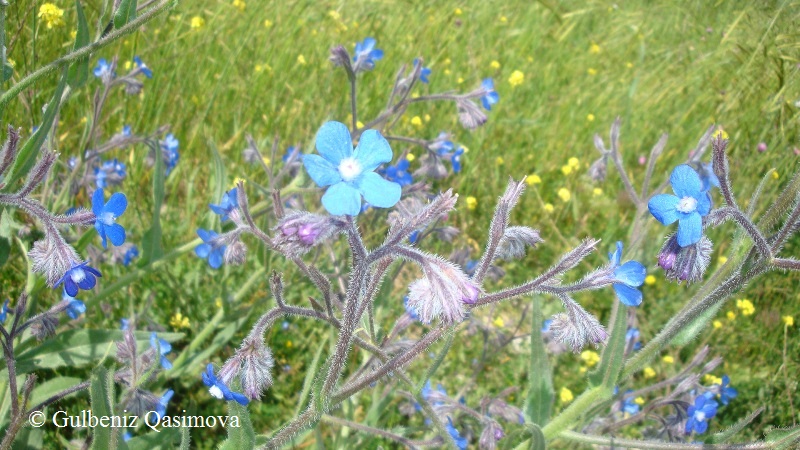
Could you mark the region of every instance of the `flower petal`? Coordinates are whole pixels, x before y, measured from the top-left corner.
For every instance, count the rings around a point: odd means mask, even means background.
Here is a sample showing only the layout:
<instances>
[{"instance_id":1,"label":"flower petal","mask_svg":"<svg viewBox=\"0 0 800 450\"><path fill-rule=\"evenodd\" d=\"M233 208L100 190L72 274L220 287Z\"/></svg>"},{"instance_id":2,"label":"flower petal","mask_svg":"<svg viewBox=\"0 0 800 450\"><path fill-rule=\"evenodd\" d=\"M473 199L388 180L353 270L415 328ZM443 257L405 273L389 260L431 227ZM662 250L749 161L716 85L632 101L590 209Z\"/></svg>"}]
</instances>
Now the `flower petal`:
<instances>
[{"instance_id":1,"label":"flower petal","mask_svg":"<svg viewBox=\"0 0 800 450\"><path fill-rule=\"evenodd\" d=\"M327 160L335 166L338 166L342 159L352 156L353 150L351 135L346 125L342 123L333 121L329 121L322 125L316 136L316 147L322 157Z\"/></svg>"},{"instance_id":2,"label":"flower petal","mask_svg":"<svg viewBox=\"0 0 800 450\"><path fill-rule=\"evenodd\" d=\"M209 264L212 268L217 269L221 266L223 262L224 250L225 247L220 247L222 248L217 249L209 254L208 259Z\"/></svg>"},{"instance_id":3,"label":"flower petal","mask_svg":"<svg viewBox=\"0 0 800 450\"><path fill-rule=\"evenodd\" d=\"M640 305L642 301L642 293L637 289L633 288L621 283L614 283L613 287L620 301L627 306L631 306L635 307Z\"/></svg>"},{"instance_id":4,"label":"flower petal","mask_svg":"<svg viewBox=\"0 0 800 450\"><path fill-rule=\"evenodd\" d=\"M249 403L249 399L244 395L240 393L235 392L231 392L231 396L233 400L242 405L245 406Z\"/></svg>"},{"instance_id":5,"label":"flower petal","mask_svg":"<svg viewBox=\"0 0 800 450\"><path fill-rule=\"evenodd\" d=\"M617 241L616 245L616 249L614 253L609 252L609 259L613 267L618 267L620 264L621 256L623 248L623 244L621 241Z\"/></svg>"},{"instance_id":6,"label":"flower petal","mask_svg":"<svg viewBox=\"0 0 800 450\"><path fill-rule=\"evenodd\" d=\"M614 277L619 281L631 287L637 287L643 284L646 274L646 268L640 263L636 261L628 261L614 271Z\"/></svg>"},{"instance_id":7,"label":"flower petal","mask_svg":"<svg viewBox=\"0 0 800 450\"><path fill-rule=\"evenodd\" d=\"M107 248L107 243L105 229L105 225L98 221L95 222L95 227L99 234L102 240L102 242L103 248Z\"/></svg>"},{"instance_id":8,"label":"flower petal","mask_svg":"<svg viewBox=\"0 0 800 450\"><path fill-rule=\"evenodd\" d=\"M321 199L324 206L331 215L344 215L357 216L361 208L361 195L358 190L346 183L341 182L333 185L328 189Z\"/></svg>"},{"instance_id":9,"label":"flower petal","mask_svg":"<svg viewBox=\"0 0 800 450\"><path fill-rule=\"evenodd\" d=\"M687 197L692 197L696 199L699 199L702 188L702 182L696 171L691 166L683 164L676 167L673 171L670 177L670 182L676 195L680 198Z\"/></svg>"},{"instance_id":10,"label":"flower petal","mask_svg":"<svg viewBox=\"0 0 800 450\"><path fill-rule=\"evenodd\" d=\"M123 214L127 207L127 200L126 196L122 193L114 193L104 207L102 211L112 213L115 217L119 217Z\"/></svg>"},{"instance_id":11,"label":"flower petal","mask_svg":"<svg viewBox=\"0 0 800 450\"><path fill-rule=\"evenodd\" d=\"M104 194L102 188L97 188L99 189L95 190L92 196L92 211L96 217L102 213L104 205Z\"/></svg>"},{"instance_id":12,"label":"flower petal","mask_svg":"<svg viewBox=\"0 0 800 450\"><path fill-rule=\"evenodd\" d=\"M369 172L364 174L357 180L358 188L361 193L367 202L376 207L387 208L394 206L399 201L402 191L400 184L388 181L383 178L375 172Z\"/></svg>"},{"instance_id":13,"label":"flower petal","mask_svg":"<svg viewBox=\"0 0 800 450\"><path fill-rule=\"evenodd\" d=\"M204 259L206 259L210 253L212 248L209 244L202 243L204 244L199 244L195 249L195 251L196 255Z\"/></svg>"},{"instance_id":14,"label":"flower petal","mask_svg":"<svg viewBox=\"0 0 800 450\"><path fill-rule=\"evenodd\" d=\"M96 284L96 279L93 275L89 274L86 274L85 278L78 283L77 283L80 288L84 290L88 290L93 288Z\"/></svg>"},{"instance_id":15,"label":"flower petal","mask_svg":"<svg viewBox=\"0 0 800 450\"><path fill-rule=\"evenodd\" d=\"M303 163L306 170L317 185L323 187L331 185L339 182L342 180L337 168L328 160L318 155L310 154L303 157Z\"/></svg>"},{"instance_id":16,"label":"flower petal","mask_svg":"<svg viewBox=\"0 0 800 450\"><path fill-rule=\"evenodd\" d=\"M670 225L679 219L680 215L677 210L676 207L680 199L674 195L664 194L653 196L648 203L648 208L652 215L660 222L665 225Z\"/></svg>"},{"instance_id":17,"label":"flower petal","mask_svg":"<svg viewBox=\"0 0 800 450\"><path fill-rule=\"evenodd\" d=\"M119 224L115 223L109 226L105 226L105 231L109 239L113 245L118 246L122 245L125 241L126 235L125 229Z\"/></svg>"},{"instance_id":18,"label":"flower petal","mask_svg":"<svg viewBox=\"0 0 800 450\"><path fill-rule=\"evenodd\" d=\"M78 286L71 278L67 277L64 281L64 288L66 293L71 297L75 297L78 293L79 289L78 290Z\"/></svg>"},{"instance_id":19,"label":"flower petal","mask_svg":"<svg viewBox=\"0 0 800 450\"><path fill-rule=\"evenodd\" d=\"M367 130L362 134L353 156L358 160L364 172L373 171L382 163L390 162L394 156L392 150L386 139L376 130Z\"/></svg>"},{"instance_id":20,"label":"flower petal","mask_svg":"<svg viewBox=\"0 0 800 450\"><path fill-rule=\"evenodd\" d=\"M702 216L706 216L710 211L712 206L712 202L710 194L707 191L704 195L700 195L697 199L696 211Z\"/></svg>"},{"instance_id":21,"label":"flower petal","mask_svg":"<svg viewBox=\"0 0 800 450\"><path fill-rule=\"evenodd\" d=\"M680 218L678 226L677 238L679 246L684 247L697 243L702 238L702 217L696 212Z\"/></svg>"}]
</instances>

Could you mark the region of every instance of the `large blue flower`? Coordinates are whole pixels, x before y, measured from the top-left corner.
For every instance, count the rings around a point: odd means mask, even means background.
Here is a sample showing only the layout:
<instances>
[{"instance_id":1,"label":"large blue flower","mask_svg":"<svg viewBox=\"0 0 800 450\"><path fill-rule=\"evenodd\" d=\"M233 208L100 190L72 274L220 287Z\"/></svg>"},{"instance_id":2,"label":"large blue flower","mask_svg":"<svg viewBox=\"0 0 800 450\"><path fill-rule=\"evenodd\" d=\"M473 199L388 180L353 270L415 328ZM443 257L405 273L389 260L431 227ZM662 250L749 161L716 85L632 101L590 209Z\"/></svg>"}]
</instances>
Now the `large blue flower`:
<instances>
[{"instance_id":1,"label":"large blue flower","mask_svg":"<svg viewBox=\"0 0 800 450\"><path fill-rule=\"evenodd\" d=\"M221 201L219 205L210 204L209 206L212 211L216 214L220 215L223 222L227 220L230 213L234 210L238 208L237 187L223 194Z\"/></svg>"},{"instance_id":2,"label":"large blue flower","mask_svg":"<svg viewBox=\"0 0 800 450\"><path fill-rule=\"evenodd\" d=\"M205 372L202 373L202 378L205 385L209 387L209 393L214 397L218 399L223 399L227 401L233 400L242 405L246 405L249 403L249 399L243 394L231 391L227 385L217 378L214 372L213 364L209 363Z\"/></svg>"},{"instance_id":3,"label":"large blue flower","mask_svg":"<svg viewBox=\"0 0 800 450\"><path fill-rule=\"evenodd\" d=\"M487 78L482 81L481 87L484 89L485 93L481 98L482 103L485 109L490 110L492 105L496 104L499 100L499 94L495 91L494 87L493 78Z\"/></svg>"},{"instance_id":4,"label":"large blue flower","mask_svg":"<svg viewBox=\"0 0 800 450\"><path fill-rule=\"evenodd\" d=\"M702 238L702 216L706 216L711 208L711 202L709 197L703 189L703 183L696 171L687 165L680 165L674 169L670 177L670 182L676 195L662 194L654 196L648 203L648 207L652 215L660 222L666 226L678 221L677 241L680 246L685 247L696 243Z\"/></svg>"},{"instance_id":5,"label":"large blue flower","mask_svg":"<svg viewBox=\"0 0 800 450\"><path fill-rule=\"evenodd\" d=\"M92 199L92 211L96 217L95 226L102 239L103 248L107 248L107 237L115 246L119 246L124 243L126 235L125 230L122 226L116 223L116 219L123 214L127 207L127 200L124 194L120 193L116 193L111 196L108 202L104 204L104 193L102 188L98 188L94 193Z\"/></svg>"},{"instance_id":6,"label":"large blue flower","mask_svg":"<svg viewBox=\"0 0 800 450\"><path fill-rule=\"evenodd\" d=\"M375 48L376 40L371 37L366 37L363 42L357 42L355 48L355 53L353 57L353 68L355 72L369 70L373 69L376 61L381 59L384 54L383 50Z\"/></svg>"},{"instance_id":7,"label":"large blue flower","mask_svg":"<svg viewBox=\"0 0 800 450\"><path fill-rule=\"evenodd\" d=\"M705 433L708 428L708 421L717 413L717 403L703 395L699 395L695 400L694 405L690 405L687 411L689 417L685 426L685 433L689 435L693 431L699 434Z\"/></svg>"},{"instance_id":8,"label":"large blue flower","mask_svg":"<svg viewBox=\"0 0 800 450\"><path fill-rule=\"evenodd\" d=\"M646 274L646 268L640 263L636 261L629 261L621 265L620 264L623 245L621 241L616 242L616 251L608 255L614 269L613 276L615 281L612 284L618 299L627 306L637 306L641 304L642 300L642 293L637 288L643 284Z\"/></svg>"},{"instance_id":9,"label":"large blue flower","mask_svg":"<svg viewBox=\"0 0 800 450\"><path fill-rule=\"evenodd\" d=\"M226 249L226 245L221 245L214 240L219 235L213 230L198 229L197 233L204 243L198 245L195 249L196 255L202 258L207 259L209 264L212 268L217 269L222 265L224 258L224 253Z\"/></svg>"},{"instance_id":10,"label":"large blue flower","mask_svg":"<svg viewBox=\"0 0 800 450\"><path fill-rule=\"evenodd\" d=\"M333 215L344 215L357 216L361 210L361 196L373 207L390 208L399 201L401 194L401 185L388 181L373 171L381 164L391 161L393 153L386 139L376 130L367 130L362 134L357 147L354 151L348 127L339 122L330 121L324 124L316 135L316 147L320 155L310 154L304 156L303 163L308 173L318 186L323 187L330 186L322 198L322 202L328 212Z\"/></svg>"},{"instance_id":11,"label":"large blue flower","mask_svg":"<svg viewBox=\"0 0 800 450\"><path fill-rule=\"evenodd\" d=\"M88 262L78 263L73 262L72 266L56 283L53 287L57 287L63 283L65 292L71 297L76 297L78 293L79 289L88 290L93 288L96 284L96 277L102 277L101 273L96 269L88 266Z\"/></svg>"}]
</instances>

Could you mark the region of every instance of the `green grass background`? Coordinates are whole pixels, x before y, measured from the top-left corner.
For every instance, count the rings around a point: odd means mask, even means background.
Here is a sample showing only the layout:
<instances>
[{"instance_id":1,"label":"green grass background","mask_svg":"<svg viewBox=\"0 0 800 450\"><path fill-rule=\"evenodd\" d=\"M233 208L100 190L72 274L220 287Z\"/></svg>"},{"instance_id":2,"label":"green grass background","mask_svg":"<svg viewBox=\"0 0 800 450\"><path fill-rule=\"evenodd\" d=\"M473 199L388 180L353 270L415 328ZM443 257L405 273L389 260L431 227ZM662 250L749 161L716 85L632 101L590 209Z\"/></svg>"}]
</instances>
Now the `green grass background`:
<instances>
[{"instance_id":1,"label":"green grass background","mask_svg":"<svg viewBox=\"0 0 800 450\"><path fill-rule=\"evenodd\" d=\"M402 120L394 132L431 139L444 129L455 133L454 140L467 147L463 173L436 184L437 188L452 186L462 197L451 221L464 230L455 246L482 246L495 201L510 177L538 174L544 182L529 189L513 215L514 223L538 227L546 242L522 261L504 265L509 274L498 285L511 285L550 265L558 255L587 235L603 239L603 249L627 238L634 210L622 193L618 175L609 170L609 181L595 185L585 171L598 154L591 143L596 132L605 138L616 115L622 118L622 154L635 185L640 184L645 170L638 161L665 132L671 137L654 175L660 181L684 158L710 124L719 124L729 134L732 182L743 204L767 170L775 167L778 179L770 178L757 212L763 211L797 167L800 42L798 2L672 1L465 2L349 1L247 2L242 10L228 1L185 1L163 18L92 58L119 56L123 62L139 54L155 73L138 98L115 91L109 99L100 129L107 138L127 124L142 134L168 123L181 144L181 160L167 180L165 202L160 212L167 252L195 239L196 228L220 227L206 207L238 177L247 179L252 203L264 196L254 185L267 183L260 168L243 163L241 153L248 132L267 150L275 136L280 138L279 154L295 143L311 153L315 131L325 120L349 121L347 77L328 62L329 48L340 43L351 51L355 42L372 35L386 54L373 71L359 76L359 119L365 122L383 109L398 67L420 56L433 71L430 84L417 87L419 93L474 89L484 77L493 77L501 99L484 127L470 133L459 126L453 104L414 104L406 115L423 117L421 126ZM715 426L729 425L762 404L766 409L745 436L757 438L766 426L790 425L797 419L797 328L784 328L781 315L800 315L797 274L772 273L733 298L750 298L757 309L752 317L739 314L732 300L720 313L722 328L710 329L687 350L670 349L676 364L654 363L659 379L677 371L701 343L727 359L719 374L728 373L740 396L720 413ZM251 277L256 267L282 269L283 263L250 241L248 264L214 271L190 252L105 298L86 314L86 327L117 326L118 320L135 313L154 329L172 329L168 319L178 311L190 319L187 340L218 311L217 299L233 310L265 311L269 305L266 276ZM477 405L480 396L525 383L525 338L501 352L486 351L484 335L477 333L460 338L438 373L450 392L465 392L468 404ZM276 383L264 399L250 406L257 432L271 432L294 412L306 365L329 332L299 320L286 331L274 330L267 337L277 359ZM9 9L9 55L16 63L16 79L69 49L75 17L73 4L58 0L68 25L50 30L39 26L34 14L41 2L11 2ZM655 268L655 256L666 228L653 224L643 260L658 281L643 288L645 301L636 313L646 342L693 291L692 287L669 285ZM151 169L143 163L148 148L142 146L112 154L128 163L128 177L121 188L132 202L124 218L130 241L139 244L152 216ZM63 159L75 155L97 81L93 80L66 104L60 118L58 147ZM27 130L36 124L56 80L52 77L24 92L5 114L6 121ZM201 389L198 372L159 382L177 390L176 405L222 414L223 408ZM556 390L567 387L578 393L583 385L578 358L568 353L554 358ZM395 290L380 301L379 312L387 328L401 309L402 288L416 276L408 269L397 276ZM525 303L517 301L477 315L488 326L499 317L504 323L498 333L512 333ZM605 319L614 297L610 290L578 296L578 300ZM717 268L734 230L729 224L711 233L715 246L711 269ZM315 291L288 268L289 300L300 303ZM380 418L384 424L423 429L421 418L403 419L393 403ZM370 393L344 406L341 415L359 421L372 400ZM3 268L5 285L26 275L21 254ZM341 445L345 431L325 424L313 438ZM223 183L214 176L213 147L217 148L227 170ZM102 284L122 277L130 268L106 266ZM100 16L101 1L84 2L91 24ZM242 330L212 361L223 361L242 338ZM580 169L566 176L561 170L571 156L580 159ZM513 88L507 80L515 69L524 72L524 83ZM571 190L572 200L563 203L556 193L561 187ZM786 256L800 253L796 237L785 249ZM478 207L469 211L462 200L474 196ZM450 248L431 243L422 246L448 254ZM203 28L190 28L193 16L205 19ZM593 266L606 262L602 252L589 259ZM230 301L248 279L240 300ZM559 308L550 300L545 311L552 314ZM768 145L765 153L755 151L759 141ZM728 310L737 312L734 322L724 318ZM222 430L213 431L209 440L223 437ZM381 442L362 436L364 446ZM553 213L545 212L542 203L552 203ZM406 147L393 145L396 155Z\"/></svg>"}]
</instances>

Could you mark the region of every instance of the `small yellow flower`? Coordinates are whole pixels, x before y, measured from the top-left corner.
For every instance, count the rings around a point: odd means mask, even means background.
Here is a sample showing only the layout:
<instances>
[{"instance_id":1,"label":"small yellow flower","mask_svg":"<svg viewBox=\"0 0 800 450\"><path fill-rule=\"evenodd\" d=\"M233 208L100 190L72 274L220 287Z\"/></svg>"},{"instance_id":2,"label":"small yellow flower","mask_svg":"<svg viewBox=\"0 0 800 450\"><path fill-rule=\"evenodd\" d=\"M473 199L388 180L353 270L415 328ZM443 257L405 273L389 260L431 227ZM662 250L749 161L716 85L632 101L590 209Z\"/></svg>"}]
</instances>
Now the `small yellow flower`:
<instances>
[{"instance_id":1,"label":"small yellow flower","mask_svg":"<svg viewBox=\"0 0 800 450\"><path fill-rule=\"evenodd\" d=\"M729 137L727 132L725 132L721 127L713 134L713 138L715 138L728 139Z\"/></svg>"},{"instance_id":2,"label":"small yellow flower","mask_svg":"<svg viewBox=\"0 0 800 450\"><path fill-rule=\"evenodd\" d=\"M502 165L504 164L504 160L503 158L498 156L495 161L497 165Z\"/></svg>"},{"instance_id":3,"label":"small yellow flower","mask_svg":"<svg viewBox=\"0 0 800 450\"><path fill-rule=\"evenodd\" d=\"M223 307L222 299L221 298L217 298L215 301L215 306L219 309Z\"/></svg>"},{"instance_id":4,"label":"small yellow flower","mask_svg":"<svg viewBox=\"0 0 800 450\"><path fill-rule=\"evenodd\" d=\"M414 116L411 120L411 124L418 127L421 127L423 123L421 118L418 116Z\"/></svg>"},{"instance_id":5,"label":"small yellow flower","mask_svg":"<svg viewBox=\"0 0 800 450\"><path fill-rule=\"evenodd\" d=\"M643 397L639 396L634 399L633 402L638 405L644 405L645 401Z\"/></svg>"},{"instance_id":6,"label":"small yellow flower","mask_svg":"<svg viewBox=\"0 0 800 450\"><path fill-rule=\"evenodd\" d=\"M662 358L662 361L667 364L672 364L674 363L674 359L671 355L667 355Z\"/></svg>"},{"instance_id":7,"label":"small yellow flower","mask_svg":"<svg viewBox=\"0 0 800 450\"><path fill-rule=\"evenodd\" d=\"M308 64L307 63L307 62L304 56L305 55L300 54L297 58L297 62L302 65Z\"/></svg>"},{"instance_id":8,"label":"small yellow flower","mask_svg":"<svg viewBox=\"0 0 800 450\"><path fill-rule=\"evenodd\" d=\"M131 61L125 61L125 63L123 65L124 70L130 70L132 64Z\"/></svg>"},{"instance_id":9,"label":"small yellow flower","mask_svg":"<svg viewBox=\"0 0 800 450\"><path fill-rule=\"evenodd\" d=\"M646 285L654 285L656 282L656 277L653 275L647 275L644 282L645 282Z\"/></svg>"},{"instance_id":10,"label":"small yellow flower","mask_svg":"<svg viewBox=\"0 0 800 450\"><path fill-rule=\"evenodd\" d=\"M457 16L459 16L463 14L463 12L461 8L455 8L454 13Z\"/></svg>"},{"instance_id":11,"label":"small yellow flower","mask_svg":"<svg viewBox=\"0 0 800 450\"><path fill-rule=\"evenodd\" d=\"M736 318L736 314L732 311L728 311L726 314L727 319L730 321L734 321Z\"/></svg>"},{"instance_id":12,"label":"small yellow flower","mask_svg":"<svg viewBox=\"0 0 800 450\"><path fill-rule=\"evenodd\" d=\"M293 344L291 340L290 340L286 342L285 346L288 348L292 348L293 346Z\"/></svg>"},{"instance_id":13,"label":"small yellow flower","mask_svg":"<svg viewBox=\"0 0 800 450\"><path fill-rule=\"evenodd\" d=\"M52 3L43 3L39 9L38 16L45 24L48 29L63 26L65 23L63 19L64 14L64 10Z\"/></svg>"},{"instance_id":14,"label":"small yellow flower","mask_svg":"<svg viewBox=\"0 0 800 450\"><path fill-rule=\"evenodd\" d=\"M184 317L180 312L176 312L170 319L170 325L173 329L190 328L190 323L188 317Z\"/></svg>"},{"instance_id":15,"label":"small yellow flower","mask_svg":"<svg viewBox=\"0 0 800 450\"><path fill-rule=\"evenodd\" d=\"M76 39L77 35L77 30L74 30L70 32L70 36L72 40Z\"/></svg>"},{"instance_id":16,"label":"small yellow flower","mask_svg":"<svg viewBox=\"0 0 800 450\"><path fill-rule=\"evenodd\" d=\"M587 71L587 74L591 76L593 76L597 74L597 70L593 68L589 68Z\"/></svg>"},{"instance_id":17,"label":"small yellow flower","mask_svg":"<svg viewBox=\"0 0 800 450\"><path fill-rule=\"evenodd\" d=\"M784 315L786 316L782 316L782 320L785 325L785 326L790 327L794 325L794 320L793 316L789 315Z\"/></svg>"},{"instance_id":18,"label":"small yellow flower","mask_svg":"<svg viewBox=\"0 0 800 450\"><path fill-rule=\"evenodd\" d=\"M571 200L571 195L570 191L566 188L560 188L557 193L559 197L563 202L567 202Z\"/></svg>"},{"instance_id":19,"label":"small yellow flower","mask_svg":"<svg viewBox=\"0 0 800 450\"><path fill-rule=\"evenodd\" d=\"M11 68L15 68L16 64L14 60L10 58L7 58L6 62Z\"/></svg>"},{"instance_id":20,"label":"small yellow flower","mask_svg":"<svg viewBox=\"0 0 800 450\"><path fill-rule=\"evenodd\" d=\"M246 8L246 3L242 0L233 0L233 1L232 5L241 11L244 11Z\"/></svg>"},{"instance_id":21,"label":"small yellow flower","mask_svg":"<svg viewBox=\"0 0 800 450\"><path fill-rule=\"evenodd\" d=\"M448 76L452 74L451 70L450 69L446 69L442 72L446 75L448 75Z\"/></svg>"},{"instance_id":22,"label":"small yellow flower","mask_svg":"<svg viewBox=\"0 0 800 450\"><path fill-rule=\"evenodd\" d=\"M331 9L328 13L328 16L332 19L337 21L341 19L341 15L338 11L332 10Z\"/></svg>"},{"instance_id":23,"label":"small yellow flower","mask_svg":"<svg viewBox=\"0 0 800 450\"><path fill-rule=\"evenodd\" d=\"M561 402L563 403L567 403L571 402L574 398L572 391L565 387L562 387L559 393L559 397Z\"/></svg>"},{"instance_id":24,"label":"small yellow flower","mask_svg":"<svg viewBox=\"0 0 800 450\"><path fill-rule=\"evenodd\" d=\"M463 77L458 77L457 82L457 84L462 84L464 81Z\"/></svg>"},{"instance_id":25,"label":"small yellow flower","mask_svg":"<svg viewBox=\"0 0 800 450\"><path fill-rule=\"evenodd\" d=\"M703 382L708 385L712 385L716 384L721 385L723 380L719 377L717 377L712 374L705 374L703 378Z\"/></svg>"},{"instance_id":26,"label":"small yellow flower","mask_svg":"<svg viewBox=\"0 0 800 450\"><path fill-rule=\"evenodd\" d=\"M561 170L564 175L568 175L573 172L573 167L569 165L565 165L561 167Z\"/></svg>"},{"instance_id":27,"label":"small yellow flower","mask_svg":"<svg viewBox=\"0 0 800 450\"><path fill-rule=\"evenodd\" d=\"M601 188L597 187L596 186L593 190L593 195L594 197L598 197L602 195L603 194L603 190Z\"/></svg>"},{"instance_id":28,"label":"small yellow flower","mask_svg":"<svg viewBox=\"0 0 800 450\"><path fill-rule=\"evenodd\" d=\"M643 370L643 375L645 379L647 379L652 378L656 376L656 371L651 367L645 367Z\"/></svg>"},{"instance_id":29,"label":"small yellow flower","mask_svg":"<svg viewBox=\"0 0 800 450\"><path fill-rule=\"evenodd\" d=\"M525 182L530 186L537 184L539 184L542 182L541 177L535 174L533 174L526 177Z\"/></svg>"},{"instance_id":30,"label":"small yellow flower","mask_svg":"<svg viewBox=\"0 0 800 450\"><path fill-rule=\"evenodd\" d=\"M773 179L778 180L780 176L777 170L774 170L771 175Z\"/></svg>"},{"instance_id":31,"label":"small yellow flower","mask_svg":"<svg viewBox=\"0 0 800 450\"><path fill-rule=\"evenodd\" d=\"M500 16L499 21L502 23L506 23L508 22L508 18L505 16Z\"/></svg>"},{"instance_id":32,"label":"small yellow flower","mask_svg":"<svg viewBox=\"0 0 800 450\"><path fill-rule=\"evenodd\" d=\"M271 20L267 19L263 22L263 24L265 28L269 28L273 26L273 22Z\"/></svg>"},{"instance_id":33,"label":"small yellow flower","mask_svg":"<svg viewBox=\"0 0 800 450\"><path fill-rule=\"evenodd\" d=\"M468 196L466 199L466 204L468 209L471 210L475 210L477 207L477 203L478 205L477 199L473 196Z\"/></svg>"},{"instance_id":34,"label":"small yellow flower","mask_svg":"<svg viewBox=\"0 0 800 450\"><path fill-rule=\"evenodd\" d=\"M629 69L634 67L634 64L631 62L627 62L626 65L627 69L628 67Z\"/></svg>"},{"instance_id":35,"label":"small yellow flower","mask_svg":"<svg viewBox=\"0 0 800 450\"><path fill-rule=\"evenodd\" d=\"M725 256L720 256L718 259L718 264L720 265L724 265L728 260L729 259Z\"/></svg>"},{"instance_id":36,"label":"small yellow flower","mask_svg":"<svg viewBox=\"0 0 800 450\"><path fill-rule=\"evenodd\" d=\"M424 117L424 121L426 122L430 122L431 118L432 117L428 114L425 114Z\"/></svg>"},{"instance_id":37,"label":"small yellow flower","mask_svg":"<svg viewBox=\"0 0 800 450\"><path fill-rule=\"evenodd\" d=\"M574 169L578 169L580 166L580 162L578 158L574 157L570 157L568 161L568 165Z\"/></svg>"},{"instance_id":38,"label":"small yellow flower","mask_svg":"<svg viewBox=\"0 0 800 450\"><path fill-rule=\"evenodd\" d=\"M591 54L599 54L601 50L600 46L598 44L594 43L592 43L589 50Z\"/></svg>"},{"instance_id":39,"label":"small yellow flower","mask_svg":"<svg viewBox=\"0 0 800 450\"><path fill-rule=\"evenodd\" d=\"M551 213L554 211L554 207L552 204L548 203L547 202L544 206L544 211L547 213Z\"/></svg>"},{"instance_id":40,"label":"small yellow flower","mask_svg":"<svg viewBox=\"0 0 800 450\"><path fill-rule=\"evenodd\" d=\"M518 70L514 70L516 71L513 71L508 80L509 84L513 87L515 87L521 85L524 81L524 73Z\"/></svg>"},{"instance_id":41,"label":"small yellow flower","mask_svg":"<svg viewBox=\"0 0 800 450\"><path fill-rule=\"evenodd\" d=\"M196 16L191 18L190 24L190 28L195 29L199 29L204 27L205 25L205 21L203 17L199 16Z\"/></svg>"},{"instance_id":42,"label":"small yellow flower","mask_svg":"<svg viewBox=\"0 0 800 450\"><path fill-rule=\"evenodd\" d=\"M587 121L592 122L595 120L595 116L591 113L587 115Z\"/></svg>"},{"instance_id":43,"label":"small yellow flower","mask_svg":"<svg viewBox=\"0 0 800 450\"><path fill-rule=\"evenodd\" d=\"M412 153L408 153L406 156L406 160L410 162L411 162L415 160L415 155Z\"/></svg>"},{"instance_id":44,"label":"small yellow flower","mask_svg":"<svg viewBox=\"0 0 800 450\"><path fill-rule=\"evenodd\" d=\"M501 328L504 327L504 321L502 318L498 317L493 321L493 323L494 325Z\"/></svg>"},{"instance_id":45,"label":"small yellow flower","mask_svg":"<svg viewBox=\"0 0 800 450\"><path fill-rule=\"evenodd\" d=\"M737 308L742 311L742 315L747 316L754 314L755 310L753 303L747 299L737 299L736 304Z\"/></svg>"},{"instance_id":46,"label":"small yellow flower","mask_svg":"<svg viewBox=\"0 0 800 450\"><path fill-rule=\"evenodd\" d=\"M582 365L579 369L579 372L582 374L586 373L588 370L588 368L583 366Z\"/></svg>"},{"instance_id":47,"label":"small yellow flower","mask_svg":"<svg viewBox=\"0 0 800 450\"><path fill-rule=\"evenodd\" d=\"M263 156L262 159L263 164L267 166L269 166L271 162L271 159L269 157Z\"/></svg>"},{"instance_id":48,"label":"small yellow flower","mask_svg":"<svg viewBox=\"0 0 800 450\"><path fill-rule=\"evenodd\" d=\"M495 60L493 60L490 64L490 66L491 68L496 70L500 68L501 66L499 62Z\"/></svg>"},{"instance_id":49,"label":"small yellow flower","mask_svg":"<svg viewBox=\"0 0 800 450\"><path fill-rule=\"evenodd\" d=\"M86 116L82 116L80 120L80 124L86 124L88 122L88 118Z\"/></svg>"},{"instance_id":50,"label":"small yellow flower","mask_svg":"<svg viewBox=\"0 0 800 450\"><path fill-rule=\"evenodd\" d=\"M600 362L600 357L598 353L590 350L586 350L581 353L580 357L588 367L593 367Z\"/></svg>"},{"instance_id":51,"label":"small yellow flower","mask_svg":"<svg viewBox=\"0 0 800 450\"><path fill-rule=\"evenodd\" d=\"M451 64L451 60L450 58L446 58L443 62L443 65L449 65Z\"/></svg>"}]
</instances>

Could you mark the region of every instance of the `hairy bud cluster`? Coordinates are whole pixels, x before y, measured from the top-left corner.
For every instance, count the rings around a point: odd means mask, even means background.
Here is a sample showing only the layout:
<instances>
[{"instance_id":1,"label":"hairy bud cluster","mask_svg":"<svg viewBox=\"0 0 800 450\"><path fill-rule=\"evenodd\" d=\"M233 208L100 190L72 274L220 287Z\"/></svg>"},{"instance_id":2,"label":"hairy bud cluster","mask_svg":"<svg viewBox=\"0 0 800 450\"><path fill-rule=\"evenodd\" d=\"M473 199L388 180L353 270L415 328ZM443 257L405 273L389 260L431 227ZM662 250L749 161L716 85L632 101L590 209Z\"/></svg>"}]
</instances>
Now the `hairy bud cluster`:
<instances>
[{"instance_id":1,"label":"hairy bud cluster","mask_svg":"<svg viewBox=\"0 0 800 450\"><path fill-rule=\"evenodd\" d=\"M274 365L274 359L270 350L265 344L262 336L251 336L243 341L241 347L236 351L235 355L224 364L218 375L224 384L229 385L235 377L239 377L244 395L253 400L260 398L264 391L273 384L272 369Z\"/></svg>"},{"instance_id":2,"label":"hairy bud cluster","mask_svg":"<svg viewBox=\"0 0 800 450\"><path fill-rule=\"evenodd\" d=\"M479 287L468 278L466 274L453 264L440 258L430 256L421 263L425 277L415 281L409 286L408 307L417 314L422 322L429 323L438 317L446 327L463 321L466 313L464 305L475 303L480 293Z\"/></svg>"},{"instance_id":3,"label":"hairy bud cluster","mask_svg":"<svg viewBox=\"0 0 800 450\"><path fill-rule=\"evenodd\" d=\"M277 226L273 229L276 233L274 239L276 246L290 255L301 255L307 252L313 247L342 231L346 225L343 221L332 216L324 216L303 211L289 211L280 220Z\"/></svg>"},{"instance_id":4,"label":"hairy bud cluster","mask_svg":"<svg viewBox=\"0 0 800 450\"><path fill-rule=\"evenodd\" d=\"M677 241L677 234L672 234L667 239L658 256L658 265L665 270L666 278L691 283L701 280L709 264L713 247L712 243L705 235L697 243L681 248Z\"/></svg>"}]
</instances>

